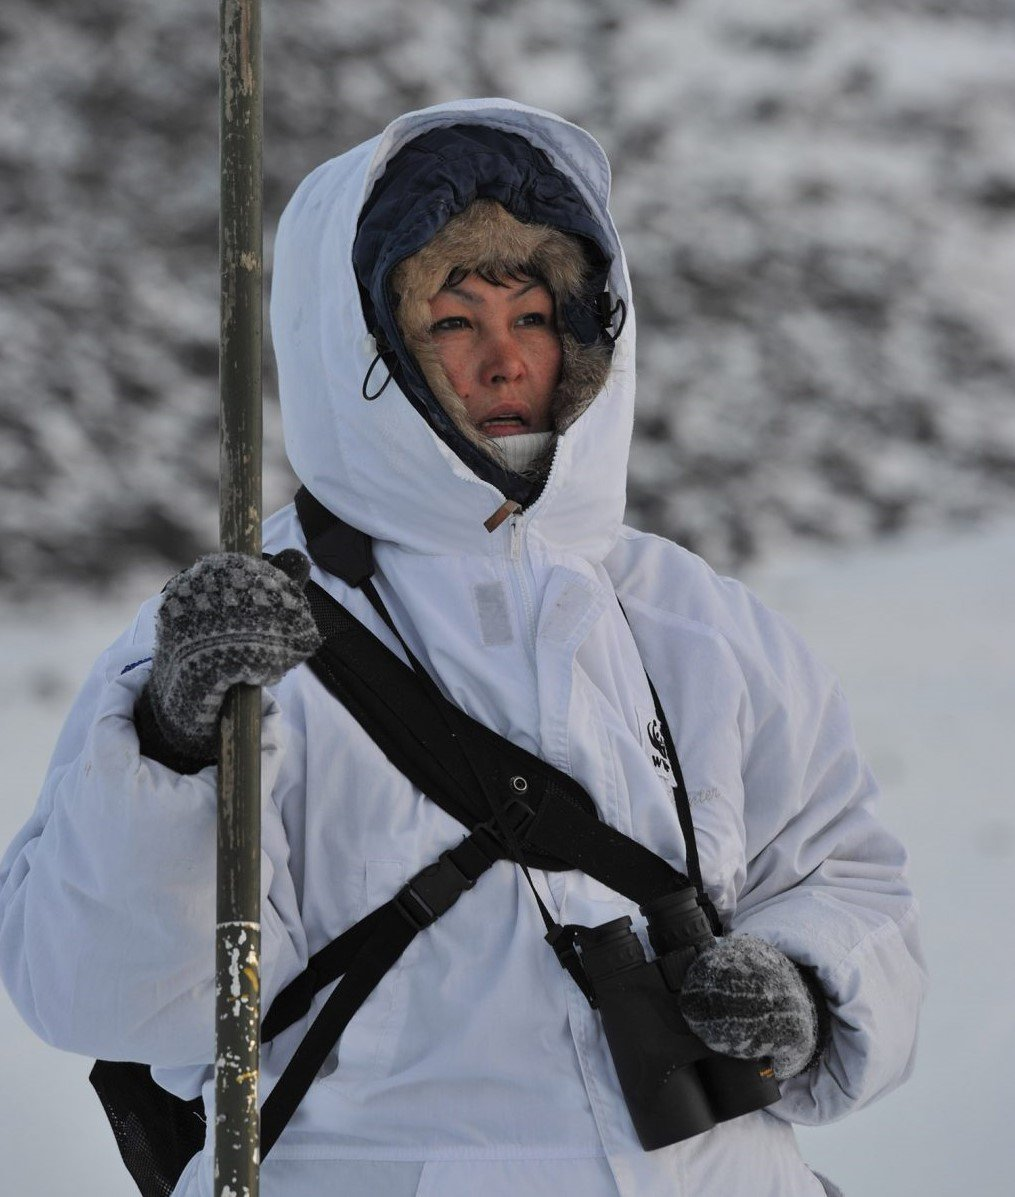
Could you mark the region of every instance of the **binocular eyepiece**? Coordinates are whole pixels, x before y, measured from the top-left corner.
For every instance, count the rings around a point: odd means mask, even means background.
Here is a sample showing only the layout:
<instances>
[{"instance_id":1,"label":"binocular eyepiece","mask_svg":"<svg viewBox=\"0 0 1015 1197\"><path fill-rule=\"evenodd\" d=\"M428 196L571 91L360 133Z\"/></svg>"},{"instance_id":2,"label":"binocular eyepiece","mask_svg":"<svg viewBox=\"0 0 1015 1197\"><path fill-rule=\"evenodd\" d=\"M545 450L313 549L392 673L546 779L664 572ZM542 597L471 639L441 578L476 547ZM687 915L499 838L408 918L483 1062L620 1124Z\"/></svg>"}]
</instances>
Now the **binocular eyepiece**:
<instances>
[{"instance_id":1,"label":"binocular eyepiece","mask_svg":"<svg viewBox=\"0 0 1015 1197\"><path fill-rule=\"evenodd\" d=\"M604 1030L628 1108L643 1148L653 1150L711 1130L716 1124L765 1107L781 1096L769 1060L740 1060L715 1053L692 1033L680 1012L679 995L687 969L696 956L714 943L712 930L691 886L642 906L655 959L649 961L627 915L593 928L577 928L575 942L585 974L603 1021Z\"/></svg>"}]
</instances>

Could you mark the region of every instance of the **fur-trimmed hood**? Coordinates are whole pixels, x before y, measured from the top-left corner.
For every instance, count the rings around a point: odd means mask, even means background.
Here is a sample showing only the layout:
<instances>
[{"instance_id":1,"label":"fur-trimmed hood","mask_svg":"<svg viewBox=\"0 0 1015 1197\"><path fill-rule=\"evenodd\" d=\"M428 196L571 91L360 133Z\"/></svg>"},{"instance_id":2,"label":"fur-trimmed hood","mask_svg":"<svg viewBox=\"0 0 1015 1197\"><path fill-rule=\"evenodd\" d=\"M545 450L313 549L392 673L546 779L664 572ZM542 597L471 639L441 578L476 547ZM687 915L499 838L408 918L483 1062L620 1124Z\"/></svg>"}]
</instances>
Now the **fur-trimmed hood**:
<instances>
[{"instance_id":1,"label":"fur-trimmed hood","mask_svg":"<svg viewBox=\"0 0 1015 1197\"><path fill-rule=\"evenodd\" d=\"M375 537L421 552L500 552L500 535L487 533L484 523L509 497L549 539L597 560L609 549L621 525L633 408L634 324L624 258L608 211L609 169L601 149L588 134L560 118L507 100L470 100L400 116L380 136L319 167L300 185L280 220L275 249L271 317L287 451L297 476L325 506ZM471 442L434 395L414 353L401 338L395 277L397 266L425 247L476 198L497 201L518 225L548 227L544 249L580 241L586 266L568 285L562 259L557 317L575 398L562 399L561 426L551 471L538 494ZM611 355L598 296L606 293L628 306L627 323ZM392 379L375 401L363 400L363 382L373 363L369 393L375 393L390 369Z\"/></svg>"},{"instance_id":2,"label":"fur-trimmed hood","mask_svg":"<svg viewBox=\"0 0 1015 1197\"><path fill-rule=\"evenodd\" d=\"M407 347L417 361L432 392L452 418L461 434L496 460L503 460L497 440L484 435L472 425L463 403L447 378L430 331L430 302L454 271L497 279L522 272L546 283L558 311L584 300L588 296L592 266L580 239L548 225L520 221L495 199L478 198L451 219L421 250L398 264L390 275L399 329ZM564 432L602 388L609 370L612 347L601 338L590 344L581 344L571 331L561 330L562 367L551 410L554 431Z\"/></svg>"}]
</instances>

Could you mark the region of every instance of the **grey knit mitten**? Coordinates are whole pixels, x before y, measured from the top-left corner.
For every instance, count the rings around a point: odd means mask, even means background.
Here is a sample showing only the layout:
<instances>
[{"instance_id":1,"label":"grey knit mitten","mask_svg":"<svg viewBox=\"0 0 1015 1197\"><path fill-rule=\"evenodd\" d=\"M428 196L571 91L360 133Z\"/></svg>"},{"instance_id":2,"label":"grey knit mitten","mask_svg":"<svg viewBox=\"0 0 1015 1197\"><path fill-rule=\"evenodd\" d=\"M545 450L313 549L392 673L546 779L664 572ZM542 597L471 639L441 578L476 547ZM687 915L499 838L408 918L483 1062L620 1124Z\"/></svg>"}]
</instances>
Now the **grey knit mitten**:
<instances>
[{"instance_id":1,"label":"grey knit mitten","mask_svg":"<svg viewBox=\"0 0 1015 1197\"><path fill-rule=\"evenodd\" d=\"M747 934L722 938L693 961L686 974L680 998L682 1012L692 1031L708 1046L720 1054L747 1059L771 1058L776 1078L783 1081L803 1071L811 1062L819 1046L819 1011L816 996L797 965L772 945Z\"/></svg>"},{"instance_id":2,"label":"grey knit mitten","mask_svg":"<svg viewBox=\"0 0 1015 1197\"><path fill-rule=\"evenodd\" d=\"M217 721L226 692L233 684L270 685L313 653L322 642L302 588L309 574L309 560L296 549L287 549L275 556L272 563L240 553L217 553L203 557L168 583L156 621L156 642L146 695L159 732L182 758L213 761L217 754Z\"/></svg>"}]
</instances>

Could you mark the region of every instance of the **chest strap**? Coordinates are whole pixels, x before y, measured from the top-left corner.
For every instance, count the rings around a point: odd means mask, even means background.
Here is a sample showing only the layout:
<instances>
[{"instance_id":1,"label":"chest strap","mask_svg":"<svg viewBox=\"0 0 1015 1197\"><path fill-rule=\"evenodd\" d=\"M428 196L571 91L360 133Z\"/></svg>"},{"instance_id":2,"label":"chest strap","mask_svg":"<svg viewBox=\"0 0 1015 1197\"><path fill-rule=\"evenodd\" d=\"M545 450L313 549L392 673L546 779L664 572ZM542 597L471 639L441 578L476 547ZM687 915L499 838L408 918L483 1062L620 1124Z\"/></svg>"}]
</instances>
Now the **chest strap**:
<instances>
[{"instance_id":1,"label":"chest strap","mask_svg":"<svg viewBox=\"0 0 1015 1197\"><path fill-rule=\"evenodd\" d=\"M312 955L306 968L277 995L263 1022L262 1041L267 1042L307 1015L317 992L339 979L263 1106L261 1129L262 1159L281 1133L354 1014L418 934L446 912L497 860L514 858L517 843L527 865L553 871L577 868L640 905L691 884L686 877L658 855L598 819L594 802L577 781L467 716L430 686L323 589L308 582L307 595L325 642L309 663L316 675L376 742L394 766L444 810L471 829L470 834L413 877L396 896ZM478 768L485 792L495 790L502 812L492 815L472 776ZM559 952L562 963L581 985L583 978L566 952ZM439 702L454 708L455 720L440 717ZM502 820L506 815L512 844L508 845Z\"/></svg>"},{"instance_id":2,"label":"chest strap","mask_svg":"<svg viewBox=\"0 0 1015 1197\"><path fill-rule=\"evenodd\" d=\"M419 932L441 917L505 852L490 823L480 824L455 847L447 850L435 862L418 873L392 898L309 958L308 967L278 994L262 1024L261 1041L269 1041L308 1014L316 993L340 977L261 1109L261 1154L263 1159L288 1123L348 1023ZM511 815L519 829L532 816L529 810L517 803Z\"/></svg>"},{"instance_id":3,"label":"chest strap","mask_svg":"<svg viewBox=\"0 0 1015 1197\"><path fill-rule=\"evenodd\" d=\"M373 739L394 767L446 812L471 830L463 840L414 876L397 895L312 955L306 968L279 993L263 1021L261 1041L268 1042L307 1015L318 992L338 980L263 1106L261 1117L261 1159L275 1143L352 1017L418 934L446 912L499 859L550 871L578 869L639 905L692 885L715 928L719 921L701 885L686 789L658 697L652 690L675 778L674 789L692 880L635 840L599 821L595 803L576 780L479 723L446 699L409 650L372 585L371 539L337 519L302 488L295 500L310 552L318 565L365 592L412 662L406 664L323 588L310 581L306 593L324 643L308 664L319 679ZM585 990L583 977L566 949L567 928L559 928L562 942L553 945L563 966Z\"/></svg>"}]
</instances>

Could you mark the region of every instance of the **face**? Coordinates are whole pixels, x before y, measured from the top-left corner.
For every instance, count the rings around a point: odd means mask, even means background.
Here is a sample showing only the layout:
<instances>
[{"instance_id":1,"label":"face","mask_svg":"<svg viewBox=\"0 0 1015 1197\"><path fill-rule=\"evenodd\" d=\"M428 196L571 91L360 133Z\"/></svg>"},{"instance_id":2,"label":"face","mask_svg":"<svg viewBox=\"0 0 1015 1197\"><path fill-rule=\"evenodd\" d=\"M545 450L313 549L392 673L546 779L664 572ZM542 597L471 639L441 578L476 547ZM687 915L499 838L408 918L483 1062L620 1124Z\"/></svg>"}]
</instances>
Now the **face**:
<instances>
[{"instance_id":1,"label":"face","mask_svg":"<svg viewBox=\"0 0 1015 1197\"><path fill-rule=\"evenodd\" d=\"M535 280L506 281L506 285L494 285L471 273L456 285L444 288L430 301L431 317L430 335L448 379L464 405L471 422L484 435L496 438L551 430L551 399L560 376L561 348L555 325L554 300L545 285Z\"/></svg>"}]
</instances>

